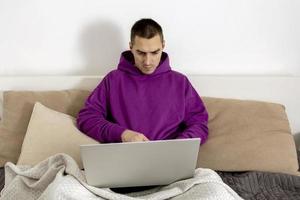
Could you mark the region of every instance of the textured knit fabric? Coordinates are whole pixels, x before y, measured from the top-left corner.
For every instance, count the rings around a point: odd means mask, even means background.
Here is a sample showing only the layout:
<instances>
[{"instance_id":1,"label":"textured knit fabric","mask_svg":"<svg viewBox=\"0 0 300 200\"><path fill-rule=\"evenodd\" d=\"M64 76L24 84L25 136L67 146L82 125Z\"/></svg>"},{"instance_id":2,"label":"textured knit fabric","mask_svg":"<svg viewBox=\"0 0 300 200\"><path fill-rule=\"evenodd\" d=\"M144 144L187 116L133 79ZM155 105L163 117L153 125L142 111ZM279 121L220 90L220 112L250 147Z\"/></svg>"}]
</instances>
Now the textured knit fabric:
<instances>
[{"instance_id":1,"label":"textured knit fabric","mask_svg":"<svg viewBox=\"0 0 300 200\"><path fill-rule=\"evenodd\" d=\"M157 187L149 190L126 194L120 194L114 192L108 188L98 188L91 186L86 183L84 174L79 168L75 161L69 156L65 154L57 154L43 161L32 167L28 166L17 166L9 162L5 166L5 187L1 192L0 200L76 200L81 200L83 199L94 200L163 200L167 199L174 200L242 200L229 186L224 183L217 173L209 169L204 169L200 168L196 169L193 177L185 180L178 181L166 186Z\"/></svg>"}]
</instances>

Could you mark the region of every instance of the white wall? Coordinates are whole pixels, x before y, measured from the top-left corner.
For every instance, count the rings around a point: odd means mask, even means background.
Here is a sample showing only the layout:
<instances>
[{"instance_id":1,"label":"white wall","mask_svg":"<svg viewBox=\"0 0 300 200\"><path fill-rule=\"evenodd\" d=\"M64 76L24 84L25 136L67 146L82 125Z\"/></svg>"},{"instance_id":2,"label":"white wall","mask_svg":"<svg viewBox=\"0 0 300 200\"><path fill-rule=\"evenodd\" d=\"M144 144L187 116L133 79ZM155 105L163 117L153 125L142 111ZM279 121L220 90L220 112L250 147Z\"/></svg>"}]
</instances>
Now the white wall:
<instances>
[{"instance_id":1,"label":"white wall","mask_svg":"<svg viewBox=\"0 0 300 200\"><path fill-rule=\"evenodd\" d=\"M300 75L300 0L187 0L183 1L175 0L153 0L149 1L133 0L124 1L116 0L0 0L0 75L102 75L114 68L118 61L120 52L127 49L130 29L134 22L143 17L151 17L158 21L163 27L166 39L166 50L170 55L173 68L186 74L287 74Z\"/></svg>"}]
</instances>

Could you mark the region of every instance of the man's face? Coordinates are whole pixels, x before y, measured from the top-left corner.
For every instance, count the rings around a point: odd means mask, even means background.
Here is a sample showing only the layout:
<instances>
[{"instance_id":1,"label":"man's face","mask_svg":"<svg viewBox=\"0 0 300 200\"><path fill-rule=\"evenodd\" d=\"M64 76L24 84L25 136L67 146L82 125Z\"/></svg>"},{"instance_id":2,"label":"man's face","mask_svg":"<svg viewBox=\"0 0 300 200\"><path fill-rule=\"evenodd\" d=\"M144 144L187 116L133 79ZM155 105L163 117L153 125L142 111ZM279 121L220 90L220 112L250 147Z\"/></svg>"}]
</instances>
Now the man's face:
<instances>
[{"instance_id":1,"label":"man's face","mask_svg":"<svg viewBox=\"0 0 300 200\"><path fill-rule=\"evenodd\" d=\"M131 51L134 56L135 66L144 74L152 74L155 70L159 64L164 46L164 42L162 42L160 37L157 33L157 35L149 39L140 37L139 36L135 36L133 43L130 42L130 47Z\"/></svg>"}]
</instances>

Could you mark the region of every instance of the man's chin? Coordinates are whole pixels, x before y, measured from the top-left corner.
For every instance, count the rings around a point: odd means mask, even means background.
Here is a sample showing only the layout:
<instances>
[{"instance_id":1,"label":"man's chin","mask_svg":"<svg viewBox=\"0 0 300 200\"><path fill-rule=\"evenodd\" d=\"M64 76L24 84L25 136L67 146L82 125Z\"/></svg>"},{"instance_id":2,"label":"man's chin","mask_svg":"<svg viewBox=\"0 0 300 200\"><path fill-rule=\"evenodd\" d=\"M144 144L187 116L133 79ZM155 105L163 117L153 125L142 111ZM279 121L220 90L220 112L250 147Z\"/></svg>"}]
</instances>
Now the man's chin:
<instances>
[{"instance_id":1,"label":"man's chin","mask_svg":"<svg viewBox=\"0 0 300 200\"><path fill-rule=\"evenodd\" d=\"M155 71L153 70L143 70L142 72L143 74L147 74L148 75L153 73Z\"/></svg>"},{"instance_id":2,"label":"man's chin","mask_svg":"<svg viewBox=\"0 0 300 200\"><path fill-rule=\"evenodd\" d=\"M151 74L155 71L155 67L153 70L153 67L149 68L143 67L137 67L142 73L147 75Z\"/></svg>"},{"instance_id":3,"label":"man's chin","mask_svg":"<svg viewBox=\"0 0 300 200\"><path fill-rule=\"evenodd\" d=\"M142 68L142 70L141 70L143 74L152 74L155 70L156 69L150 68L146 69L148 68Z\"/></svg>"}]
</instances>

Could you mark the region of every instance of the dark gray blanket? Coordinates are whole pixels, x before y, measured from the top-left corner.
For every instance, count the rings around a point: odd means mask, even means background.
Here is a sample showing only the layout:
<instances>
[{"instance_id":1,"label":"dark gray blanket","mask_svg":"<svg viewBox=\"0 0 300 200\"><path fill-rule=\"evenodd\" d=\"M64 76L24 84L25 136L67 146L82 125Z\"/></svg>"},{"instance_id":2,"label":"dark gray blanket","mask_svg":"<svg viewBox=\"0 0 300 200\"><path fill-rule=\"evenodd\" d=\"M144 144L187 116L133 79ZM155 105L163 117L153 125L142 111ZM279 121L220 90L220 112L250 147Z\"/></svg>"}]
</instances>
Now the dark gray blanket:
<instances>
[{"instance_id":1,"label":"dark gray blanket","mask_svg":"<svg viewBox=\"0 0 300 200\"><path fill-rule=\"evenodd\" d=\"M0 169L0 192L4 186L4 177L5 179L4 174L4 169L2 166Z\"/></svg>"},{"instance_id":2,"label":"dark gray blanket","mask_svg":"<svg viewBox=\"0 0 300 200\"><path fill-rule=\"evenodd\" d=\"M217 172L222 178L224 182L228 185L235 191L244 199L259 200L300 200L300 177L284 174L277 173L255 172L222 172Z\"/></svg>"},{"instance_id":3,"label":"dark gray blanket","mask_svg":"<svg viewBox=\"0 0 300 200\"><path fill-rule=\"evenodd\" d=\"M300 200L300 177L284 174L279 173L257 172L217 172L222 177L223 181L239 194L242 198L252 200ZM300 164L300 151L297 151L298 157L298 161Z\"/></svg>"}]
</instances>

